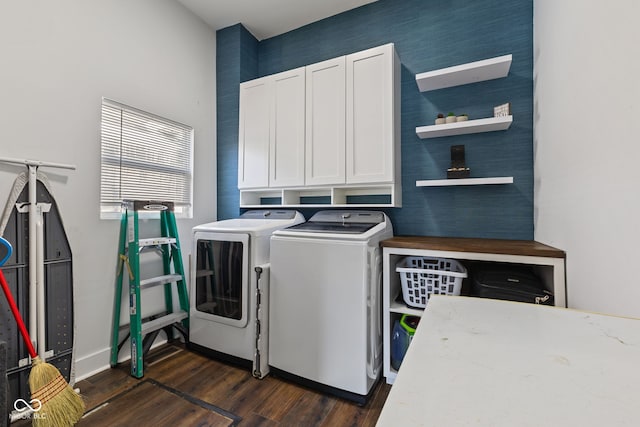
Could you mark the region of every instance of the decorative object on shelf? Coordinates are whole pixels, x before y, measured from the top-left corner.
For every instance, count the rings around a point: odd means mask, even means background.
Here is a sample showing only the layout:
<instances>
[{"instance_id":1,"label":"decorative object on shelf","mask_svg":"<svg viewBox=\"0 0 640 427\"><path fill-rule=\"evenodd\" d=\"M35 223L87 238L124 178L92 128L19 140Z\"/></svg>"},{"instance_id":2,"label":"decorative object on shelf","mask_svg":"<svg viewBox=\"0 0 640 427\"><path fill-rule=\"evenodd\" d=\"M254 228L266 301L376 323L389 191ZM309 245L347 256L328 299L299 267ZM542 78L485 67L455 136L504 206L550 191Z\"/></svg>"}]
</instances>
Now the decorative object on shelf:
<instances>
[{"instance_id":1,"label":"decorative object on shelf","mask_svg":"<svg viewBox=\"0 0 640 427\"><path fill-rule=\"evenodd\" d=\"M510 116L511 114L511 104L510 102L494 107L494 117L503 117Z\"/></svg>"},{"instance_id":2,"label":"decorative object on shelf","mask_svg":"<svg viewBox=\"0 0 640 427\"><path fill-rule=\"evenodd\" d=\"M456 117L456 122L460 122L467 121L468 119L468 115L466 114L461 114Z\"/></svg>"},{"instance_id":3,"label":"decorative object on shelf","mask_svg":"<svg viewBox=\"0 0 640 427\"><path fill-rule=\"evenodd\" d=\"M445 119L443 114L441 113L440 112L437 116L437 117L435 120L435 125L445 124Z\"/></svg>"},{"instance_id":4,"label":"decorative object on shelf","mask_svg":"<svg viewBox=\"0 0 640 427\"><path fill-rule=\"evenodd\" d=\"M456 122L456 118L455 113L451 112L447 113L446 122L447 124L451 123L455 123Z\"/></svg>"},{"instance_id":5,"label":"decorative object on shelf","mask_svg":"<svg viewBox=\"0 0 640 427\"><path fill-rule=\"evenodd\" d=\"M466 167L465 162L465 145L455 145L451 147L451 167L447 171L447 178L451 179L464 178L468 178L470 175L470 168Z\"/></svg>"}]
</instances>

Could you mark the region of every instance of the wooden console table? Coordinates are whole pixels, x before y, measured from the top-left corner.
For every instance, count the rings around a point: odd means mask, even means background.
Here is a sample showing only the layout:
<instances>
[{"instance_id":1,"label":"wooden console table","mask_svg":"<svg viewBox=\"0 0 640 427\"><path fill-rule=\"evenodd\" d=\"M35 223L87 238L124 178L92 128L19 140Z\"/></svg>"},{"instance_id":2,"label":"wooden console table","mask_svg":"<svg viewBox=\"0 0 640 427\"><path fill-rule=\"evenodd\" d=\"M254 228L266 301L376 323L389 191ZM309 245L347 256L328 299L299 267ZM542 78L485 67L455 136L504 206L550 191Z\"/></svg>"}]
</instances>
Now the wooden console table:
<instances>
[{"instance_id":1,"label":"wooden console table","mask_svg":"<svg viewBox=\"0 0 640 427\"><path fill-rule=\"evenodd\" d=\"M566 255L564 251L534 241L490 239L411 236L405 237L399 236L381 242L383 252L383 373L388 383L393 383L397 373L391 366L390 349L393 323L404 314L422 316L424 310L407 307L398 296L402 293L400 279L395 270L396 263L406 256L420 256L455 259L462 261L508 263L533 266L547 289L553 292L556 306L567 307L566 292L565 267Z\"/></svg>"}]
</instances>

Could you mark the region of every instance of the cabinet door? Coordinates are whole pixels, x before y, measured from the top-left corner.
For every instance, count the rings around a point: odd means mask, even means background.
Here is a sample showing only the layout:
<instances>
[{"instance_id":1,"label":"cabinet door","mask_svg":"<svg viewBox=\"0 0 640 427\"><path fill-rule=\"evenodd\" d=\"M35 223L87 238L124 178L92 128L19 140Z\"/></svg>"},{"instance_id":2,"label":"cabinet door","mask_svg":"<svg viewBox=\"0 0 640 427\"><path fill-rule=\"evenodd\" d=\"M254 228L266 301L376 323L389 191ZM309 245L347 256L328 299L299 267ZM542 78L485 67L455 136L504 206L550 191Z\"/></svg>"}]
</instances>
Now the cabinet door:
<instances>
[{"instance_id":1,"label":"cabinet door","mask_svg":"<svg viewBox=\"0 0 640 427\"><path fill-rule=\"evenodd\" d=\"M398 152L395 152L396 133L394 124L396 107L395 89L397 85L396 78L395 52L392 43L346 56L346 124L346 183L357 183L390 182L394 181L394 166Z\"/></svg>"},{"instance_id":2,"label":"cabinet door","mask_svg":"<svg viewBox=\"0 0 640 427\"><path fill-rule=\"evenodd\" d=\"M345 57L340 57L311 65L306 67L306 158L305 179L306 185L345 184Z\"/></svg>"},{"instance_id":3,"label":"cabinet door","mask_svg":"<svg viewBox=\"0 0 640 427\"><path fill-rule=\"evenodd\" d=\"M269 154L271 91L270 79L266 77L240 84L239 119L238 176L238 188L260 188L268 186L269 178Z\"/></svg>"},{"instance_id":4,"label":"cabinet door","mask_svg":"<svg viewBox=\"0 0 640 427\"><path fill-rule=\"evenodd\" d=\"M272 95L270 153L270 162L269 187L300 186L304 185L305 133L305 68L301 67L271 76L272 82Z\"/></svg>"}]
</instances>

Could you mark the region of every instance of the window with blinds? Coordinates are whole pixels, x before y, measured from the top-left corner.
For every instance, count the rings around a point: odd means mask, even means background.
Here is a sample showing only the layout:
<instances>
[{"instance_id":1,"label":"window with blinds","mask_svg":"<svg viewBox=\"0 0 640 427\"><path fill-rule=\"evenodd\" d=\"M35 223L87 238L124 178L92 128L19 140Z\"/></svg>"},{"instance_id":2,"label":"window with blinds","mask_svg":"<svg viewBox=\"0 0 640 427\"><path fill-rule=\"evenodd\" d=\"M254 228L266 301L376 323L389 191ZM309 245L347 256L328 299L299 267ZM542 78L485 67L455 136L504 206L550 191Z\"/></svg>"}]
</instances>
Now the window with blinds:
<instances>
[{"instance_id":1,"label":"window with blinds","mask_svg":"<svg viewBox=\"0 0 640 427\"><path fill-rule=\"evenodd\" d=\"M102 102L101 140L101 189L100 194L101 218L120 218L122 200L148 200L171 201L175 204L176 216L185 217L192 217L193 159L193 128L104 98Z\"/></svg>"}]
</instances>

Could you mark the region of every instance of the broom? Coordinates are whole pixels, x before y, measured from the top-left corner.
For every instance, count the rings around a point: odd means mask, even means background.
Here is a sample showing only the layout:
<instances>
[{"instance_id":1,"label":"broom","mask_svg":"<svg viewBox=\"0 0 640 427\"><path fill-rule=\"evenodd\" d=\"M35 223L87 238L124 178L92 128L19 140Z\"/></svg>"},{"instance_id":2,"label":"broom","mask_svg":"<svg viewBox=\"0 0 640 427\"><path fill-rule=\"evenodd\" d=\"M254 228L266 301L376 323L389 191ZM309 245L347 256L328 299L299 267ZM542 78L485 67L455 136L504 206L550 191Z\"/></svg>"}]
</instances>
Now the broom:
<instances>
[{"instance_id":1,"label":"broom","mask_svg":"<svg viewBox=\"0 0 640 427\"><path fill-rule=\"evenodd\" d=\"M37 399L40 403L39 407L34 408L37 414L33 419L33 425L37 427L64 427L74 425L84 414L85 407L82 399L65 380L56 367L44 361L37 355L16 304L11 293L2 270L0 270L0 282L9 305L32 360L32 366L29 378L29 384L32 402ZM0 237L0 268L12 253L11 243ZM3 251L7 251L6 257L1 255Z\"/></svg>"}]
</instances>

